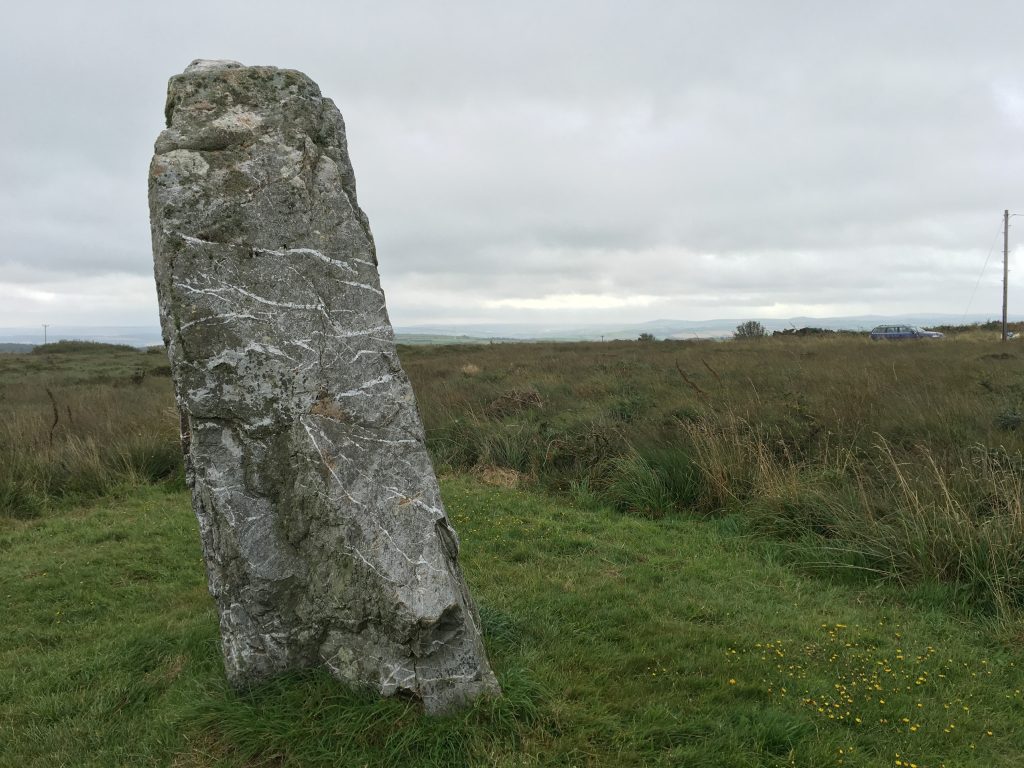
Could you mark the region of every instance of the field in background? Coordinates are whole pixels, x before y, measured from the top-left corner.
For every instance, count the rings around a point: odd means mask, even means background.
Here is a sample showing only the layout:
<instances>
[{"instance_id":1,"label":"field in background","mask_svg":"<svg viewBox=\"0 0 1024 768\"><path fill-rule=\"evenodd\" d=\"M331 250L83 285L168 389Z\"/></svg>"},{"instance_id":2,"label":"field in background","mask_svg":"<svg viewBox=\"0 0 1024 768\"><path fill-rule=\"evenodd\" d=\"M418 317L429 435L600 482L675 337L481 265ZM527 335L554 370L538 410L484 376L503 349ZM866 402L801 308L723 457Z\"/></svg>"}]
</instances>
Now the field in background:
<instances>
[{"instance_id":1,"label":"field in background","mask_svg":"<svg viewBox=\"0 0 1024 768\"><path fill-rule=\"evenodd\" d=\"M65 342L38 347L30 355L0 355L0 516L29 519L70 500L99 496L125 483L181 480L182 466L176 414L167 359L162 349L144 353L134 348L83 342Z\"/></svg>"},{"instance_id":2,"label":"field in background","mask_svg":"<svg viewBox=\"0 0 1024 768\"><path fill-rule=\"evenodd\" d=\"M460 471L501 472L509 482L537 484L591 508L607 504L627 513L658 518L681 511L701 515L732 515L743 528L790 541L794 557L828 568L855 570L909 583L933 582L949 586L952 598L979 609L1013 613L1024 603L1024 492L1024 348L970 337L923 343L881 343L846 335L820 338L776 338L740 343L663 342L407 349L402 359L414 382L437 464Z\"/></svg>"},{"instance_id":3,"label":"field in background","mask_svg":"<svg viewBox=\"0 0 1024 768\"><path fill-rule=\"evenodd\" d=\"M1024 477L1024 347L975 336L917 343L879 343L843 336L769 339L746 343L650 342L403 347L399 352L415 387L446 503L464 542L464 567L483 614L488 647L507 696L452 719L425 720L403 702L376 702L347 692L317 674L278 682L241 698L226 689L220 665L215 612L205 589L195 525L183 485L171 386L163 353L67 343L0 358L0 593L12 621L0 645L0 765L171 765L180 766L435 765L942 766L1017 766L1024 756L1024 684L1021 490Z\"/></svg>"},{"instance_id":4,"label":"field in background","mask_svg":"<svg viewBox=\"0 0 1024 768\"><path fill-rule=\"evenodd\" d=\"M607 505L625 513L655 518L676 514L731 516L743 529L789 542L792 557L826 568L867 573L907 583L933 582L949 588L950 598L973 610L1014 615L1024 602L1024 409L1024 346L974 336L908 343L870 342L863 337L843 335L724 343L672 342L551 343L402 347L400 355L414 385L435 463L441 472L475 472L492 482L546 489L589 509ZM27 519L66 499L90 497L134 481L180 482L177 425L166 361L161 352L63 342L26 355L0 355L0 515Z\"/></svg>"}]
</instances>

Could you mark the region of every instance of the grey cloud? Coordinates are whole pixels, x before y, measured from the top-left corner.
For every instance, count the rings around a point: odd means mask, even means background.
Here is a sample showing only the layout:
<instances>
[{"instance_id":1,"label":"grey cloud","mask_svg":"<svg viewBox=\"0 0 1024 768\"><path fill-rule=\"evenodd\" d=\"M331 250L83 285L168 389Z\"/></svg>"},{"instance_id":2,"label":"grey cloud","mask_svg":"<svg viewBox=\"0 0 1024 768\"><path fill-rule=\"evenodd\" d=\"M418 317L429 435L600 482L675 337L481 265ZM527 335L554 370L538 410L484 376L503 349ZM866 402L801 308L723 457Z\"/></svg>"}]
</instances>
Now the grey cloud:
<instances>
[{"instance_id":1,"label":"grey cloud","mask_svg":"<svg viewBox=\"0 0 1024 768\"><path fill-rule=\"evenodd\" d=\"M1016 39L1024 11L1018 3L865 2L845 5L799 2L578 2L296 3L293 7L259 0L246 3L179 2L173 7L128 2L66 3L11 8L0 36L0 63L9 74L0 84L6 118L0 125L0 281L29 287L65 276L148 275L151 268L144 173L161 122L166 79L196 57L221 57L300 68L317 80L346 116L360 194L378 241L382 277L395 316L429 320L452 307L496 319L544 312L478 308L502 299L578 293L660 297L661 305L610 311L629 317L720 315L715 306L832 305L931 310L966 304L1004 208L1018 205L1024 161L1019 139L1024 122L1024 55ZM992 301L992 275L984 278L978 301Z\"/></svg>"}]
</instances>

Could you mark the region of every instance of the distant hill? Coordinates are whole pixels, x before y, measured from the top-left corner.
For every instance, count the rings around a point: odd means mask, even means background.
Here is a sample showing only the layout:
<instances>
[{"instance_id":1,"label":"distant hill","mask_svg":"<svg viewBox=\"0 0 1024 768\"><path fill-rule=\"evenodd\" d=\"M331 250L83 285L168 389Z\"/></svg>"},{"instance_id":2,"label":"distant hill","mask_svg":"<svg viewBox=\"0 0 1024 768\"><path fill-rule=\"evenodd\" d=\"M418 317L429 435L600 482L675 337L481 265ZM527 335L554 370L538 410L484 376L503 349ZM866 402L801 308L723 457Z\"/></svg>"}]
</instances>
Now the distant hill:
<instances>
[{"instance_id":1,"label":"distant hill","mask_svg":"<svg viewBox=\"0 0 1024 768\"><path fill-rule=\"evenodd\" d=\"M401 344L475 344L491 342L536 341L594 341L624 339L635 339L642 333L652 334L657 339L731 339L737 325L747 320L758 320L768 332L799 329L809 327L827 330L868 331L876 325L891 323L912 324L930 328L982 324L993 321L992 315L905 314L901 315L870 315L839 317L795 317L783 319L751 317L698 320L659 319L638 323L585 324L581 325L526 323L427 324L395 327L397 342ZM52 343L64 340L89 341L142 348L163 346L160 329L155 326L49 326L47 339ZM27 352L43 342L41 327L26 328L0 328L0 352ZM1010 317L1013 322L1024 321L1024 314Z\"/></svg>"},{"instance_id":2,"label":"distant hill","mask_svg":"<svg viewBox=\"0 0 1024 768\"><path fill-rule=\"evenodd\" d=\"M162 346L162 336L159 328L155 326L73 326L51 325L47 328L46 338L48 342L52 343L64 340L89 341L111 344L122 344L134 347ZM43 343L44 335L42 326L34 327L0 327L0 344L24 344L35 346Z\"/></svg>"},{"instance_id":3,"label":"distant hill","mask_svg":"<svg viewBox=\"0 0 1024 768\"><path fill-rule=\"evenodd\" d=\"M669 319L660 319L639 323L574 326L553 326L537 324L478 324L405 326L396 328L400 341L403 337L438 338L450 339L457 337L464 341L422 341L418 343L464 343L468 340L506 340L593 341L623 339L635 339L642 333L650 333L658 339L727 338L732 336L737 325L746 320L758 320L769 332L810 327L838 331L868 331L877 325L896 322L926 327L947 326L991 322L991 315L906 314L902 315L869 315L838 317L796 317L781 319L753 317L694 321ZM1024 320L1024 316L1017 315L1010 318L1015 321Z\"/></svg>"}]
</instances>

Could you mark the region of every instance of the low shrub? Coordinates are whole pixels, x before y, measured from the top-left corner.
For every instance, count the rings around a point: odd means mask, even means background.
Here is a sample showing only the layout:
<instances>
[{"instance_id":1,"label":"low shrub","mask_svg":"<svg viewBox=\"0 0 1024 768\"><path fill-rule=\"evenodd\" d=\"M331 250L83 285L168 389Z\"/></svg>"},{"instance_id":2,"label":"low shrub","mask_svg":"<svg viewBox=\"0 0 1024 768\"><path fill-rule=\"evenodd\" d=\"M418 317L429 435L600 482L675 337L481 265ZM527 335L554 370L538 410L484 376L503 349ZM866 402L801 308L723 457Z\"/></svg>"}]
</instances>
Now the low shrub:
<instances>
[{"instance_id":1,"label":"low shrub","mask_svg":"<svg viewBox=\"0 0 1024 768\"><path fill-rule=\"evenodd\" d=\"M30 354L37 355L62 354L103 354L115 351L128 352L137 352L137 348L124 344L112 344L99 342L79 340L61 340L59 341L36 346L32 349Z\"/></svg>"}]
</instances>

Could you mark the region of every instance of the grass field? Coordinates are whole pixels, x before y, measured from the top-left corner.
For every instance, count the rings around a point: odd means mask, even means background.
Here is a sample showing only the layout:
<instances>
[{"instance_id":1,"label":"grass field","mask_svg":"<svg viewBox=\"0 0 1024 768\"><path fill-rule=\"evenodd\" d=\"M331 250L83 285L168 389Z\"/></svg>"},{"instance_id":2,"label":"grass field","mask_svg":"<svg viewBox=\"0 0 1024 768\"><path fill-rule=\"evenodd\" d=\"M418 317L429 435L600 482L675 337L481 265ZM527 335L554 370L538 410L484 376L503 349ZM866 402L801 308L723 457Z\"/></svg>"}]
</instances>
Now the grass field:
<instances>
[{"instance_id":1,"label":"grass field","mask_svg":"<svg viewBox=\"0 0 1024 768\"><path fill-rule=\"evenodd\" d=\"M402 357L414 381L437 464L463 472L497 467L588 507L608 505L627 513L659 518L682 510L699 515L739 514L747 529L790 541L806 557L843 568L865 569L906 584L932 580L953 586L969 605L1013 614L1024 601L1024 517L1021 498L1024 487L1024 372L1018 347L968 338L935 343L903 344L871 342L863 337L771 339L745 343L628 343L408 349Z\"/></svg>"},{"instance_id":2,"label":"grass field","mask_svg":"<svg viewBox=\"0 0 1024 768\"><path fill-rule=\"evenodd\" d=\"M0 651L0 764L16 766L544 765L831 766L949 765L1018 766L1023 753L1024 655L1013 641L985 622L967 627L927 590L907 595L877 584L830 584L781 565L770 547L736 536L730 526L679 518L657 521L577 508L534 493L495 488L463 476L446 479L443 494L464 541L466 574L481 606L490 655L507 696L454 718L428 719L399 702L374 702L346 692L321 674L286 680L240 698L227 689L220 665L215 613L205 588L194 522L186 493L144 487L40 520L10 523L0 539L0 591L13 617Z\"/></svg>"},{"instance_id":3,"label":"grass field","mask_svg":"<svg viewBox=\"0 0 1024 768\"><path fill-rule=\"evenodd\" d=\"M0 591L8 620L0 644L0 765L330 766L334 765L1012 766L1024 763L1024 626L1021 615L1023 349L970 337L933 344L872 344L860 339L776 339L747 343L559 344L402 348L402 358L416 389L447 506L462 539L464 570L481 608L489 653L507 695L456 717L428 720L402 702L368 700L317 674L285 679L242 697L227 689L220 664L215 611L206 591L195 524L180 477L173 404L163 356L122 349L68 348L0 358Z\"/></svg>"}]
</instances>

